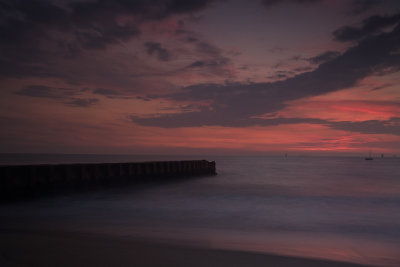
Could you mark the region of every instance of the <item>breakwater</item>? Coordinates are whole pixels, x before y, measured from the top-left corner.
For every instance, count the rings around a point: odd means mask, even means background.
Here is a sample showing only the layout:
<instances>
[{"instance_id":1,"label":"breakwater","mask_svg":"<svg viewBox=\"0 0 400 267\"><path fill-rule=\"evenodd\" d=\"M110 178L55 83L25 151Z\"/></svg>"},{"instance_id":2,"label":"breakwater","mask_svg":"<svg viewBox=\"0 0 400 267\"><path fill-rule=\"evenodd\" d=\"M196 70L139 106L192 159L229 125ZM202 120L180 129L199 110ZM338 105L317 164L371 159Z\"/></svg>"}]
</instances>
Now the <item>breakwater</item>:
<instances>
[{"instance_id":1,"label":"breakwater","mask_svg":"<svg viewBox=\"0 0 400 267\"><path fill-rule=\"evenodd\" d=\"M61 192L68 192L95 187L132 183L144 183L154 181L165 181L199 175L209 175L216 174L216 169L215 162L211 162L204 160L192 160L188 161L173 161L151 162L127 163L70 164L45 165L0 166L0 200L10 200L38 196L48 194L55 194Z\"/></svg>"}]
</instances>

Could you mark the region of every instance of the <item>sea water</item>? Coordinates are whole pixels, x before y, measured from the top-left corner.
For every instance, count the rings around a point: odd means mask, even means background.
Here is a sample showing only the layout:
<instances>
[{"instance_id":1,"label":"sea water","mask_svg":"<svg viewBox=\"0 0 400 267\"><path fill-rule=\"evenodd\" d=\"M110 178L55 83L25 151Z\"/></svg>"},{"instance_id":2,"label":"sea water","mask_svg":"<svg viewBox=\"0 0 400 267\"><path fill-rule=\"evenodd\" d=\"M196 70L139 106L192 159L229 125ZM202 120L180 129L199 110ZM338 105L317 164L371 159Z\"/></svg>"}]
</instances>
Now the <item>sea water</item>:
<instances>
[{"instance_id":1,"label":"sea water","mask_svg":"<svg viewBox=\"0 0 400 267\"><path fill-rule=\"evenodd\" d=\"M142 187L127 187L41 199L34 201L0 205L0 227L4 229L11 226L18 229L55 230L103 234L136 238L151 238L166 242L180 242L184 244L217 248L329 259L386 266L400 266L400 158L386 158L369 161L354 157L266 157L212 156L202 157L162 156L60 155L2 155L0 159L0 164L81 163L195 159L216 160L218 175L186 179L172 183Z\"/></svg>"}]
</instances>

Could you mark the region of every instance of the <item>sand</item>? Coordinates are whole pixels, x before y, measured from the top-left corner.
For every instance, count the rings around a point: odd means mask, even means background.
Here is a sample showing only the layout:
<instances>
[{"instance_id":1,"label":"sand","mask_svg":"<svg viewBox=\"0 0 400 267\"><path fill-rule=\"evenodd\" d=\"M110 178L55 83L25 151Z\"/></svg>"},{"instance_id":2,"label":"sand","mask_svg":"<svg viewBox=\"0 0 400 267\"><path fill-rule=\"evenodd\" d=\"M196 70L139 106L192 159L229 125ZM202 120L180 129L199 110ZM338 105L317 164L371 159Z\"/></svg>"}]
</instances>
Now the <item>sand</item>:
<instances>
[{"instance_id":1,"label":"sand","mask_svg":"<svg viewBox=\"0 0 400 267\"><path fill-rule=\"evenodd\" d=\"M205 248L145 240L123 237L116 237L88 234L59 232L0 230L0 266L6 267L29 266L42 267L69 266L176 266L261 266L284 267L314 267L318 266L331 267L360 267L364 265L323 260L310 259L257 253L233 251Z\"/></svg>"}]
</instances>

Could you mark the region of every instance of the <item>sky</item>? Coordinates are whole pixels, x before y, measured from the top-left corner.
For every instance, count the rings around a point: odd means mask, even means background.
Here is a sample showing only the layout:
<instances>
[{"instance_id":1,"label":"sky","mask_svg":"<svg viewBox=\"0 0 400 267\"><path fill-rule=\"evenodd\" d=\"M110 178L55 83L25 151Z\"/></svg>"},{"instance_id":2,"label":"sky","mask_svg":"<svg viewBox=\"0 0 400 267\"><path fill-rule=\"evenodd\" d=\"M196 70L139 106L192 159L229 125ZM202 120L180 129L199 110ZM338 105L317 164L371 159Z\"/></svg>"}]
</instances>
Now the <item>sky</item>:
<instances>
[{"instance_id":1,"label":"sky","mask_svg":"<svg viewBox=\"0 0 400 267\"><path fill-rule=\"evenodd\" d=\"M366 155L370 152L389 156L400 155L400 1L356 0L156 0L0 0L0 153L162 154L181 154L298 155Z\"/></svg>"}]
</instances>

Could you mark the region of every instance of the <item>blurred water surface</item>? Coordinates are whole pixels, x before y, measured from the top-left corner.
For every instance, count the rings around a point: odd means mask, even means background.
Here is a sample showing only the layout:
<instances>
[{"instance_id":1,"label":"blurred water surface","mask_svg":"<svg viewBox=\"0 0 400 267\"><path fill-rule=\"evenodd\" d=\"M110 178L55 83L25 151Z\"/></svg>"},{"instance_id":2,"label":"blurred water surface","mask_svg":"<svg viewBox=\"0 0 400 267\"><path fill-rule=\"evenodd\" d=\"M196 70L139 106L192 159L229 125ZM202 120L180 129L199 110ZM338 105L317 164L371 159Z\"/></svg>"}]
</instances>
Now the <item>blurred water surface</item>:
<instances>
[{"instance_id":1,"label":"blurred water surface","mask_svg":"<svg viewBox=\"0 0 400 267\"><path fill-rule=\"evenodd\" d=\"M3 154L0 158L0 164L21 164L94 162L115 162L196 159L216 160L218 175L187 179L179 182L140 188L130 187L105 190L18 203L0 205L0 225L4 230L8 227L23 229L39 229L85 232L132 237L154 238L160 240L213 247L340 260L386 266L400 266L400 158L386 158L367 161L362 158L328 157L244 157L226 156L189 157L167 156L55 155L21 155L12 157Z\"/></svg>"}]
</instances>

